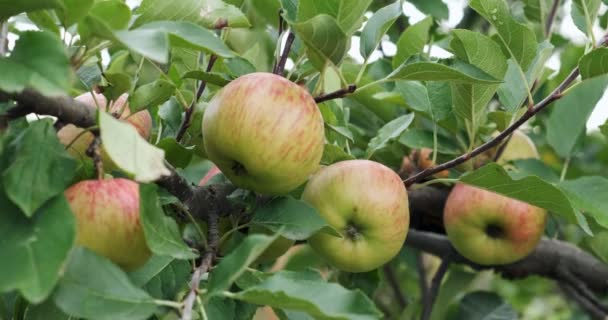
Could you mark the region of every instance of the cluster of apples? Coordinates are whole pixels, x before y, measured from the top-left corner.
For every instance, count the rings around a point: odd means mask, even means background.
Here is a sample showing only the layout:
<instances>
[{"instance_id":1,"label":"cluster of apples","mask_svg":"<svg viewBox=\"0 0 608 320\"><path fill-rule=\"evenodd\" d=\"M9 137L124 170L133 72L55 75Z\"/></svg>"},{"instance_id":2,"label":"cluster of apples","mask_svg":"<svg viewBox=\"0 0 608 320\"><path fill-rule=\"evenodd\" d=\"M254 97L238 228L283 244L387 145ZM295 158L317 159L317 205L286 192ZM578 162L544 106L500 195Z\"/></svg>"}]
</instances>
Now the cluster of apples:
<instances>
[{"instance_id":1,"label":"cluster of apples","mask_svg":"<svg viewBox=\"0 0 608 320\"><path fill-rule=\"evenodd\" d=\"M202 126L204 146L207 156L217 167L204 180L221 171L235 186L268 195L286 195L306 182L302 199L314 207L336 233L320 231L307 240L316 253L338 269L351 272L363 272L375 269L391 260L401 249L409 229L409 207L407 191L401 179L394 171L379 163L367 160L349 160L319 168L325 141L323 118L314 100L307 90L282 77L268 73L252 73L234 80L216 94L205 109ZM544 210L470 186L456 185L446 204L445 221L447 233L455 247L466 257L478 263L488 264L505 263L521 258L536 245L544 227ZM138 184L126 179L83 180L64 192L77 219L77 242L106 257L129 271L140 266L150 257L139 219L139 201ZM145 139L151 134L151 116L146 110L130 115L126 96L122 96L106 110L135 126ZM76 157L83 154L94 137L71 125L58 133L61 140ZM282 238L262 257L265 261L275 259L292 245L293 241ZM102 95L87 94L76 98L91 105L108 108L108 103ZM103 157L104 166L113 168L110 158ZM249 232L268 232L254 229Z\"/></svg>"}]
</instances>

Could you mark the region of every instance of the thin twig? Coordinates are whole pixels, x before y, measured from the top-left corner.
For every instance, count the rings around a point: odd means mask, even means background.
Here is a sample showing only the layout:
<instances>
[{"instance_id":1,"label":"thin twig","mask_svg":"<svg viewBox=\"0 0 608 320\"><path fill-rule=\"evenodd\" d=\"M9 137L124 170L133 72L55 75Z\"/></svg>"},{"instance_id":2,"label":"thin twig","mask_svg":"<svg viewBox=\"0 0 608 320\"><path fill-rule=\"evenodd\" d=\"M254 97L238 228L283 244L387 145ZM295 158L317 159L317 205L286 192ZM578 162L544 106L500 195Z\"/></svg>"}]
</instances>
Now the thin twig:
<instances>
[{"instance_id":1,"label":"thin twig","mask_svg":"<svg viewBox=\"0 0 608 320\"><path fill-rule=\"evenodd\" d=\"M344 97L345 96L353 93L357 90L357 86L354 84L352 84L348 86L349 87L339 89L333 92L315 97L314 99L316 103L321 103L326 101Z\"/></svg>"},{"instance_id":2,"label":"thin twig","mask_svg":"<svg viewBox=\"0 0 608 320\"><path fill-rule=\"evenodd\" d=\"M551 34L552 26L554 22L556 16L557 10L559 6L560 0L554 0L546 22L545 29L545 35L548 39L549 40Z\"/></svg>"},{"instance_id":3,"label":"thin twig","mask_svg":"<svg viewBox=\"0 0 608 320\"><path fill-rule=\"evenodd\" d=\"M278 26L278 32L277 43L275 51L275 55L276 53L277 55L281 48L281 39L283 32L284 22L282 14L283 14L283 10L281 7L278 12L278 17L279 21ZM276 58L273 67L273 73L276 74L277 69L280 58L280 56Z\"/></svg>"},{"instance_id":4,"label":"thin twig","mask_svg":"<svg viewBox=\"0 0 608 320\"><path fill-rule=\"evenodd\" d=\"M509 142L512 137L512 134L511 134L505 138L498 148L496 153L494 156L493 161L496 162L501 157L505 150Z\"/></svg>"},{"instance_id":5,"label":"thin twig","mask_svg":"<svg viewBox=\"0 0 608 320\"><path fill-rule=\"evenodd\" d=\"M407 187L427 177L444 170L452 168L471 159L476 156L492 148L497 145L532 117L552 103L562 97L562 93L571 83L575 81L579 74L579 69L575 68L570 74L554 91L537 104L526 111L527 112L494 138L481 145L470 152L436 166L428 168L408 178L404 182Z\"/></svg>"},{"instance_id":6,"label":"thin twig","mask_svg":"<svg viewBox=\"0 0 608 320\"><path fill-rule=\"evenodd\" d=\"M565 280L566 284L573 288L580 295L592 304L598 309L608 315L608 307L600 302L592 291L579 279L575 275L569 271L567 267L563 265L557 266L557 271L561 278Z\"/></svg>"},{"instance_id":7,"label":"thin twig","mask_svg":"<svg viewBox=\"0 0 608 320\"><path fill-rule=\"evenodd\" d=\"M181 141L186 131L190 125L191 118L196 106L206 87L207 81L201 80L200 84L197 90L196 97L189 108L185 112L184 118L181 124L175 139L179 142ZM217 59L217 55L211 55L205 72L210 72L214 64Z\"/></svg>"},{"instance_id":8,"label":"thin twig","mask_svg":"<svg viewBox=\"0 0 608 320\"><path fill-rule=\"evenodd\" d=\"M405 309L407 305L407 301L403 293L399 284L398 278L393 268L390 264L386 264L383 268L384 273L387 281L392 290L395 297L400 308L400 312Z\"/></svg>"},{"instance_id":9,"label":"thin twig","mask_svg":"<svg viewBox=\"0 0 608 320\"><path fill-rule=\"evenodd\" d=\"M101 139L96 131L95 137L89 146L86 152L87 155L93 158L94 165L96 173L97 178L102 181L104 174L103 163L101 155Z\"/></svg>"},{"instance_id":10,"label":"thin twig","mask_svg":"<svg viewBox=\"0 0 608 320\"><path fill-rule=\"evenodd\" d=\"M276 68L273 73L279 75L283 74L283 73L287 59L291 50L292 45L295 39L295 35L294 33L290 31L287 37L285 46L282 53L279 61L277 64Z\"/></svg>"},{"instance_id":11,"label":"thin twig","mask_svg":"<svg viewBox=\"0 0 608 320\"><path fill-rule=\"evenodd\" d=\"M208 272L212 265L217 249L219 241L219 215L215 212L210 212L207 216L208 234L207 232L208 244L207 249L203 255L200 264L193 273L190 284L190 290L184 301L184 308L182 312L181 320L191 320L194 303L198 295L199 286L202 275Z\"/></svg>"},{"instance_id":12,"label":"thin twig","mask_svg":"<svg viewBox=\"0 0 608 320\"><path fill-rule=\"evenodd\" d=\"M421 320L429 320L432 312L433 305L436 299L439 292L440 286L444 276L448 269L451 262L450 254L443 258L441 263L439 267L432 280L430 290L425 300L423 300L423 308L421 316Z\"/></svg>"}]
</instances>

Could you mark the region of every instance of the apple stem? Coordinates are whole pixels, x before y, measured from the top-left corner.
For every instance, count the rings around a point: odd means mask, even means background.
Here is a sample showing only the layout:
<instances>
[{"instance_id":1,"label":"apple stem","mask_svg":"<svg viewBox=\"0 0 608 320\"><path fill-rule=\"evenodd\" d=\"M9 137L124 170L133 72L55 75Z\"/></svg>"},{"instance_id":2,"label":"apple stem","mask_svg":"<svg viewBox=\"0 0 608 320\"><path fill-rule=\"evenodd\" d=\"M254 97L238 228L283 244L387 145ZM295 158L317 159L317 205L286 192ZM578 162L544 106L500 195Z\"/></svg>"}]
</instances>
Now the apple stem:
<instances>
[{"instance_id":1,"label":"apple stem","mask_svg":"<svg viewBox=\"0 0 608 320\"><path fill-rule=\"evenodd\" d=\"M318 104L326 101L344 97L347 95L354 93L357 89L357 85L355 84L351 84L347 86L349 87L339 89L333 92L326 94L321 95L314 98L315 102Z\"/></svg>"}]
</instances>

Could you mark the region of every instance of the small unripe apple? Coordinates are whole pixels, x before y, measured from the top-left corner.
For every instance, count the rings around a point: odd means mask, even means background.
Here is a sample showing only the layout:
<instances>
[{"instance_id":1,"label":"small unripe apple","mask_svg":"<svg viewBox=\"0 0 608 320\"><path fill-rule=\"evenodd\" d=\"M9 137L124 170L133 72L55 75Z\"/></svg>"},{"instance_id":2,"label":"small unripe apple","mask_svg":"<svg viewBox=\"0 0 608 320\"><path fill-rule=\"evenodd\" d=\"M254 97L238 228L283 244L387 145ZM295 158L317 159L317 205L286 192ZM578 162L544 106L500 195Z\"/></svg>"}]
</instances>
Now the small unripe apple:
<instances>
[{"instance_id":1,"label":"small unripe apple","mask_svg":"<svg viewBox=\"0 0 608 320\"><path fill-rule=\"evenodd\" d=\"M512 263L525 257L535 248L544 232L546 220L546 210L527 203L476 187L464 184L457 184L453 189L447 199L444 210L444 223L449 240L459 253L468 259L481 265L498 265Z\"/></svg>"},{"instance_id":2,"label":"small unripe apple","mask_svg":"<svg viewBox=\"0 0 608 320\"><path fill-rule=\"evenodd\" d=\"M203 141L208 158L215 163L229 180L237 186L264 194L286 194L304 183L318 167L323 152L324 138L324 123L320 112L313 98L307 91L296 84L280 76L268 73L253 73L242 76L231 82L219 91L208 104L203 117Z\"/></svg>"},{"instance_id":3,"label":"small unripe apple","mask_svg":"<svg viewBox=\"0 0 608 320\"><path fill-rule=\"evenodd\" d=\"M539 154L534 144L531 139L520 130L513 131L513 133L502 153L498 159L497 158L497 163L501 164L505 164L510 161L521 159L526 159L530 158L539 159Z\"/></svg>"},{"instance_id":4,"label":"small unripe apple","mask_svg":"<svg viewBox=\"0 0 608 320\"><path fill-rule=\"evenodd\" d=\"M151 254L145 240L140 220L139 189L138 184L130 180L120 178L103 180L85 180L73 185L65 191L65 196L76 219L77 227L77 233L76 242L100 255L109 259L126 270L133 270L141 266L147 261Z\"/></svg>"},{"instance_id":5,"label":"small unripe apple","mask_svg":"<svg viewBox=\"0 0 608 320\"><path fill-rule=\"evenodd\" d=\"M284 237L283 236L279 236L256 260L257 263L266 263L271 262L275 260L279 257L283 255L288 249L292 247L295 241ZM267 235L272 235L275 233L270 230L266 228L259 226L253 225L249 230L250 234L260 233Z\"/></svg>"},{"instance_id":6,"label":"small unripe apple","mask_svg":"<svg viewBox=\"0 0 608 320\"><path fill-rule=\"evenodd\" d=\"M125 120L136 128L138 132L143 138L148 139L150 135L152 127L152 119L150 113L146 110L140 111L131 115L127 100L129 95L123 94L115 101L109 103L103 94L86 92L74 99L92 107L98 107L115 116L121 115L119 118ZM76 158L85 157L87 150L94 138L93 134L89 132L82 134L85 129L69 124L58 130L58 137L61 143L67 146L72 143L67 150L70 154ZM102 158L104 167L108 172L116 168L112 161L102 149Z\"/></svg>"},{"instance_id":7,"label":"small unripe apple","mask_svg":"<svg viewBox=\"0 0 608 320\"><path fill-rule=\"evenodd\" d=\"M409 211L407 191L400 177L389 168L379 163L367 160L351 160L336 163L324 168L311 177L301 198L315 207L328 224L343 236L339 236L321 231L307 240L314 251L332 265L339 269L350 272L366 272L377 268L391 260L400 250L404 242L409 226Z\"/></svg>"}]
</instances>

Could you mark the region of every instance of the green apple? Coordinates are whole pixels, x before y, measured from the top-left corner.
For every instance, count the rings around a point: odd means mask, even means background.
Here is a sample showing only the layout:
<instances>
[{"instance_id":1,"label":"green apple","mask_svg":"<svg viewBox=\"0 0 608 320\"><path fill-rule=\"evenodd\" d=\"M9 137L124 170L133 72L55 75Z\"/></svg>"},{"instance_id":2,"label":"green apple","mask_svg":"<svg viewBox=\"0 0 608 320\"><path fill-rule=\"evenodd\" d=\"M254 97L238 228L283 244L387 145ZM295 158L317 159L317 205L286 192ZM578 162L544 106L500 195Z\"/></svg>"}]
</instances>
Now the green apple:
<instances>
[{"instance_id":1,"label":"green apple","mask_svg":"<svg viewBox=\"0 0 608 320\"><path fill-rule=\"evenodd\" d=\"M278 257L282 256L285 252L294 245L295 241L284 237L280 235L256 260L257 263L267 263L275 261ZM249 228L249 233L251 234L255 233L268 235L272 235L275 233L270 230L266 228L259 226L255 225Z\"/></svg>"},{"instance_id":2,"label":"green apple","mask_svg":"<svg viewBox=\"0 0 608 320\"><path fill-rule=\"evenodd\" d=\"M146 139L148 139L150 135L152 127L152 119L150 113L146 110L140 111L131 115L127 100L129 95L125 94L121 95L116 101L112 101L108 104L107 99L102 94L86 92L74 99L92 107L102 108L103 110L116 116L120 115L119 119L123 119L135 127L140 135ZM95 137L89 132L83 133L84 129L69 124L58 130L58 137L61 143L67 146L71 146L67 150L70 154L76 158L81 158L86 156L86 151ZM102 158L105 170L110 171L116 168L111 160L103 150L102 153Z\"/></svg>"},{"instance_id":3,"label":"green apple","mask_svg":"<svg viewBox=\"0 0 608 320\"><path fill-rule=\"evenodd\" d=\"M315 207L328 224L343 236L339 236L320 231L307 240L315 252L336 268L350 272L365 272L375 269L391 260L400 250L404 242L409 226L409 217L408 194L402 181L396 173L384 165L369 160L350 160L333 164L322 169L311 177L301 198Z\"/></svg>"},{"instance_id":4,"label":"green apple","mask_svg":"<svg viewBox=\"0 0 608 320\"><path fill-rule=\"evenodd\" d=\"M448 238L459 253L468 259L481 265L498 265L512 263L525 257L535 248L544 232L546 220L546 210L521 201L466 184L457 184L453 189L447 199L444 210L444 223Z\"/></svg>"},{"instance_id":5,"label":"green apple","mask_svg":"<svg viewBox=\"0 0 608 320\"><path fill-rule=\"evenodd\" d=\"M500 156L496 162L500 164L505 164L510 161L521 159L526 159L530 158L539 159L539 154L534 144L531 139L520 130L514 131L505 148Z\"/></svg>"},{"instance_id":6,"label":"green apple","mask_svg":"<svg viewBox=\"0 0 608 320\"><path fill-rule=\"evenodd\" d=\"M237 186L260 193L274 195L287 193L304 183L318 167L323 152L324 138L324 123L320 112L313 98L306 90L284 78L270 73L253 73L239 77L220 90L208 104L203 117L203 136L205 149L209 159L215 163L229 180Z\"/></svg>"},{"instance_id":7,"label":"green apple","mask_svg":"<svg viewBox=\"0 0 608 320\"><path fill-rule=\"evenodd\" d=\"M65 195L77 222L77 243L109 259L126 270L133 270L144 264L150 258L151 253L146 243L140 220L139 189L138 184L130 180L120 178L103 180L84 180L72 186L65 191Z\"/></svg>"}]
</instances>

